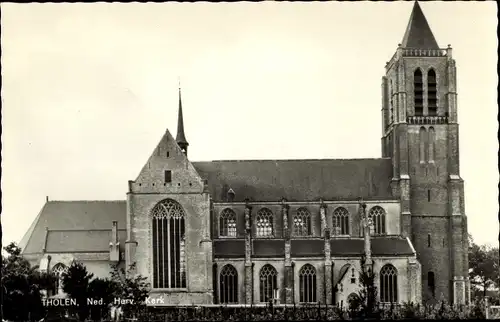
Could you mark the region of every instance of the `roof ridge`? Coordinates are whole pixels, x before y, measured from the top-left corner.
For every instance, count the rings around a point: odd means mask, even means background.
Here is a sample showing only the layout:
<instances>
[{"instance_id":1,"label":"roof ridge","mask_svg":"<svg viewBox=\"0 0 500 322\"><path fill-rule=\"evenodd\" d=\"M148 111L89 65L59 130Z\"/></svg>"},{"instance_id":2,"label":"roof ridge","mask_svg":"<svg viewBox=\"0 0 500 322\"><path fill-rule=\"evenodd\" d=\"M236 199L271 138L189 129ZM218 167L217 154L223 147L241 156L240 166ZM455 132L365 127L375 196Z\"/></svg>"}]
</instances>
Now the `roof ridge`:
<instances>
[{"instance_id":1,"label":"roof ridge","mask_svg":"<svg viewBox=\"0 0 500 322\"><path fill-rule=\"evenodd\" d=\"M50 200L46 203L62 203L81 202L88 202L86 203L95 202L107 202L111 203L116 202L114 203L122 202L126 202L126 200L107 200L104 199L100 200Z\"/></svg>"},{"instance_id":2,"label":"roof ridge","mask_svg":"<svg viewBox=\"0 0 500 322\"><path fill-rule=\"evenodd\" d=\"M49 233L54 232L88 232L92 231L105 232L112 231L112 228L107 229L101 228L103 229L52 229L54 230L49 229L48 231ZM116 230L121 231L126 231L126 228L119 228Z\"/></svg>"},{"instance_id":3,"label":"roof ridge","mask_svg":"<svg viewBox=\"0 0 500 322\"><path fill-rule=\"evenodd\" d=\"M388 157L382 157L378 158L339 158L333 159L335 158L313 159L240 159L216 160L194 161L191 162L193 163L208 162L262 162L297 161L352 161L375 160L390 160L390 158Z\"/></svg>"}]
</instances>

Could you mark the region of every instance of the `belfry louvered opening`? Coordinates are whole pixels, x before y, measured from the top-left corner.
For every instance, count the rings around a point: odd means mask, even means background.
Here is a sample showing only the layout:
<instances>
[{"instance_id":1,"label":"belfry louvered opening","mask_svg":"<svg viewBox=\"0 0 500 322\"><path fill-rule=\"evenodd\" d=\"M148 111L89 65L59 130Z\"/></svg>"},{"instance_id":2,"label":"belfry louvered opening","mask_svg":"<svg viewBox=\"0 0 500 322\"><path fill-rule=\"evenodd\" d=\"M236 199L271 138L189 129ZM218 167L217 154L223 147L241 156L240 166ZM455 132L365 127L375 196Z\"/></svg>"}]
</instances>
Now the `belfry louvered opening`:
<instances>
[{"instance_id":1,"label":"belfry louvered opening","mask_svg":"<svg viewBox=\"0 0 500 322\"><path fill-rule=\"evenodd\" d=\"M414 102L415 116L422 116L423 114L423 80L422 73L420 69L417 69L414 73Z\"/></svg>"}]
</instances>

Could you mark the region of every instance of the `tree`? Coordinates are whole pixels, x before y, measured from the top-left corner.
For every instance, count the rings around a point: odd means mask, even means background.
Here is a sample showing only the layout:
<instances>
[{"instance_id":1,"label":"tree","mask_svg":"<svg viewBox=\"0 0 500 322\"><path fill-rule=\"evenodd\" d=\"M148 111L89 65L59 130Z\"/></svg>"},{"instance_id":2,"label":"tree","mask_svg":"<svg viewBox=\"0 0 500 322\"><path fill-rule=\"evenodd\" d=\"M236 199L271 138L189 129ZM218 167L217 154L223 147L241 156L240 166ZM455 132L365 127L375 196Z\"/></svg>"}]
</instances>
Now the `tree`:
<instances>
[{"instance_id":1,"label":"tree","mask_svg":"<svg viewBox=\"0 0 500 322\"><path fill-rule=\"evenodd\" d=\"M359 281L360 289L356 295L349 304L349 308L354 311L359 311L360 314L365 317L375 317L377 306L377 289L375 285L375 273L372 271L367 271L364 269L365 259L364 256L361 260L361 265L362 269L360 273Z\"/></svg>"},{"instance_id":2,"label":"tree","mask_svg":"<svg viewBox=\"0 0 500 322\"><path fill-rule=\"evenodd\" d=\"M89 283L87 291L89 298L103 302L96 306L92 306L90 310L92 319L97 320L107 317L109 310L110 305L113 303L116 290L118 286L116 282L107 278L95 278Z\"/></svg>"},{"instance_id":3,"label":"tree","mask_svg":"<svg viewBox=\"0 0 500 322\"><path fill-rule=\"evenodd\" d=\"M51 288L55 281L56 277L50 273L38 271L35 267L31 267L29 262L21 256L21 248L14 243L9 243L4 249L8 255L7 257L2 256L1 270L2 274L1 278L2 308L3 318L11 320L27 320L31 318L41 318L44 314L44 309L42 305L42 296L41 291Z\"/></svg>"},{"instance_id":4,"label":"tree","mask_svg":"<svg viewBox=\"0 0 500 322\"><path fill-rule=\"evenodd\" d=\"M77 304L76 310L80 319L83 320L87 317L89 312L89 308L87 302L88 297L89 299L89 292L88 292L90 280L93 278L93 274L87 271L87 269L81 262L73 261L69 268L64 272L62 274L62 289L70 298L75 300Z\"/></svg>"},{"instance_id":5,"label":"tree","mask_svg":"<svg viewBox=\"0 0 500 322\"><path fill-rule=\"evenodd\" d=\"M492 286L500 286L499 265L499 253L498 248L489 247L485 245L477 245L469 234L469 268L470 266L469 277L472 285L477 289L482 289L483 293L483 296L486 296L487 289Z\"/></svg>"},{"instance_id":6,"label":"tree","mask_svg":"<svg viewBox=\"0 0 500 322\"><path fill-rule=\"evenodd\" d=\"M115 306L122 308L125 314L132 312L138 312L144 305L149 293L149 283L146 282L147 278L139 274L134 274L135 270L135 263L129 266L126 272L124 268L117 265L112 265L112 269L111 277L117 286L115 290L115 298L125 300Z\"/></svg>"}]
</instances>

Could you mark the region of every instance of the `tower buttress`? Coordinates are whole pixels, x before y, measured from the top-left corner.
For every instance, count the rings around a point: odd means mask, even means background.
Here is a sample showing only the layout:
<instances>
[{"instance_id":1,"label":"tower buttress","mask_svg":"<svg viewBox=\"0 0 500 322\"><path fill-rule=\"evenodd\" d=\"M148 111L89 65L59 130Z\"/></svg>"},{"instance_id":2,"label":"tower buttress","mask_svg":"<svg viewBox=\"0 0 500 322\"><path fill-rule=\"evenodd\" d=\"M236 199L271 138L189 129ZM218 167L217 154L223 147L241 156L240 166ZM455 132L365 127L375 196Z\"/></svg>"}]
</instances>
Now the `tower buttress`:
<instances>
[{"instance_id":1,"label":"tower buttress","mask_svg":"<svg viewBox=\"0 0 500 322\"><path fill-rule=\"evenodd\" d=\"M456 96L456 69L451 47L440 49L418 2L416 0L403 39L392 58L386 65L386 73L382 82L382 111L383 122L382 149L384 157L391 157L393 165L393 193L401 199L401 225L403 235L410 237L416 249L418 258L422 265L423 297L424 302L431 302L443 297L450 302L459 304L467 302L468 274L468 262L467 227L463 199L463 182L459 173L459 145Z\"/></svg>"}]
</instances>

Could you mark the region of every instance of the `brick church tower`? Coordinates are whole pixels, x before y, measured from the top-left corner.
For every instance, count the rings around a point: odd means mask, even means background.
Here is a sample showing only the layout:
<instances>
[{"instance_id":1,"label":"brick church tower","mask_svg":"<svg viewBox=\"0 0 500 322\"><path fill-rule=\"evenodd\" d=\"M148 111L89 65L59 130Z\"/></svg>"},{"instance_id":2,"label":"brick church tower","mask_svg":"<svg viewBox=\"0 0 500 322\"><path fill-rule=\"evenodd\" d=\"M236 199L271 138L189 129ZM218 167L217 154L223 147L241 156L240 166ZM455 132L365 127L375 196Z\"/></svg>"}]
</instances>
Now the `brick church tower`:
<instances>
[{"instance_id":1,"label":"brick church tower","mask_svg":"<svg viewBox=\"0 0 500 322\"><path fill-rule=\"evenodd\" d=\"M383 131L382 140L382 155L392 159L393 169L392 187L394 195L399 196L401 204L401 221L402 233L411 238L422 266L423 301L429 303L442 300L458 304L469 301L467 220L464 209L464 195L463 182L459 170L459 137L457 116L456 68L451 46L442 50L438 45L418 2L415 2L405 34L393 57L386 65L386 74L382 80L383 103L382 108Z\"/></svg>"}]
</instances>

